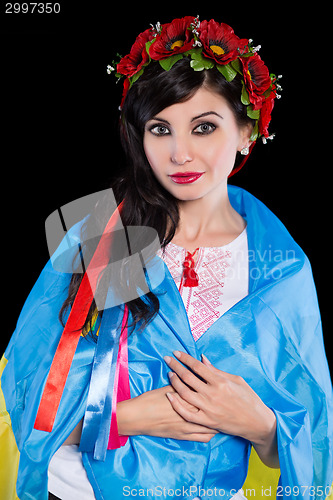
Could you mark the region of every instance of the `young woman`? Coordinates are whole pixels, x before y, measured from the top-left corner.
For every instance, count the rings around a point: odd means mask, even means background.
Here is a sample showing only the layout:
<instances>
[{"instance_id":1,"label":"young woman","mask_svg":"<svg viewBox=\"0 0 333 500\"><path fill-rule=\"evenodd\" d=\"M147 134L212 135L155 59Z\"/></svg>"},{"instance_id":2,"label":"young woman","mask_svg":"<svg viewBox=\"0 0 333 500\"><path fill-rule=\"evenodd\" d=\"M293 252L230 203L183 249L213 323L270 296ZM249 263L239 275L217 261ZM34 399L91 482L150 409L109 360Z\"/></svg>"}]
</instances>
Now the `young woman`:
<instances>
[{"instance_id":1,"label":"young woman","mask_svg":"<svg viewBox=\"0 0 333 500\"><path fill-rule=\"evenodd\" d=\"M118 207L110 219L98 206L92 215L70 230L64 241L78 242L84 265L71 274L57 270L54 257L44 270L22 311L18 326L3 359L4 429L1 448L7 456L5 499L39 499L56 498L105 499L129 496L154 496L187 498L243 496L241 489L246 479L251 446L264 465L278 470L281 497L328 497L332 480L332 390L322 340L316 296L308 260L281 223L267 208L243 189L228 186L227 180L232 171L242 166L259 135L267 140L271 112L278 93L278 78L270 74L249 40L239 39L228 25L188 17L141 32L128 55L117 65L118 76L125 76L121 118L122 143L128 156L128 168L113 187ZM143 258L148 238L143 228L154 228L161 246L154 256ZM132 255L113 268L123 227ZM90 236L101 225L106 229L92 251L88 251ZM146 283L138 282L139 268L131 257L139 253ZM140 228L136 238L131 238L131 227Z\"/></svg>"}]
</instances>

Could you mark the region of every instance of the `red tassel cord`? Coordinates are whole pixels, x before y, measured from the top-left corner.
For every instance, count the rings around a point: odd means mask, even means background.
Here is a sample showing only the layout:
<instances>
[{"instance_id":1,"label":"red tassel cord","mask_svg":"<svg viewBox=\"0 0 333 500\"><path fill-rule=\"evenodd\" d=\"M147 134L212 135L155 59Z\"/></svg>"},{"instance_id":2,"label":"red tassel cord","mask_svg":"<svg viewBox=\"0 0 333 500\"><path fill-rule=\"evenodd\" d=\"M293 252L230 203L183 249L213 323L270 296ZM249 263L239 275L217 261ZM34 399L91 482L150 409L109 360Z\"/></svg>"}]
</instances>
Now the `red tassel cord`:
<instances>
[{"instance_id":1,"label":"red tassel cord","mask_svg":"<svg viewBox=\"0 0 333 500\"><path fill-rule=\"evenodd\" d=\"M193 258L195 254L199 249L198 247L193 253L187 252L186 258L185 259L183 265L184 270L183 273L180 286L187 287L193 287L198 286L199 282L199 279L197 274L194 269L195 264Z\"/></svg>"}]
</instances>

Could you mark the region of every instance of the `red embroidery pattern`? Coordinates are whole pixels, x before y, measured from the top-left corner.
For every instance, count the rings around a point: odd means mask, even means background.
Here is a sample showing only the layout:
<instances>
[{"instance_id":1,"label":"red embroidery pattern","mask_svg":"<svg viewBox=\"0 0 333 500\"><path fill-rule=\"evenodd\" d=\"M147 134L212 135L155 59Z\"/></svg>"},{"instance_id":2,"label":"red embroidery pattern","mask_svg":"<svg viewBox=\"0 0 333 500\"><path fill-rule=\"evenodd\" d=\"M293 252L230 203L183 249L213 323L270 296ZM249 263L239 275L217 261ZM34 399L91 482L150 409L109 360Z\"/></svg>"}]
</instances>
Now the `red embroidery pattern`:
<instances>
[{"instance_id":1,"label":"red embroidery pattern","mask_svg":"<svg viewBox=\"0 0 333 500\"><path fill-rule=\"evenodd\" d=\"M186 256L186 250L171 243L170 243L161 256L167 265L171 274L180 290L188 316L194 340L198 340L203 333L208 329L221 314L223 303L223 289L225 281L226 270L230 265L232 254L231 250L220 248L200 248L198 252L198 258L194 268L199 277L199 283L197 287L184 287L181 282L183 270L183 263Z\"/></svg>"}]
</instances>

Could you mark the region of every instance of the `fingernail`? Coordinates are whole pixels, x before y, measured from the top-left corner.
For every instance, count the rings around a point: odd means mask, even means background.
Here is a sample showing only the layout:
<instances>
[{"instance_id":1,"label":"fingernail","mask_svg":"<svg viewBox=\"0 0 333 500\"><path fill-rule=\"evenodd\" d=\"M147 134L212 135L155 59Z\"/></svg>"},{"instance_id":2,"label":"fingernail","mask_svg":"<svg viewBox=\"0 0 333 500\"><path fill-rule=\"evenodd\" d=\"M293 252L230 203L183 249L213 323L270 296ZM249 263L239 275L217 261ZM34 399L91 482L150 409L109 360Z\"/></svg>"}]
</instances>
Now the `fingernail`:
<instances>
[{"instance_id":1,"label":"fingernail","mask_svg":"<svg viewBox=\"0 0 333 500\"><path fill-rule=\"evenodd\" d=\"M180 358L181 356L181 352L179 351L173 351L173 353L176 358Z\"/></svg>"},{"instance_id":2,"label":"fingernail","mask_svg":"<svg viewBox=\"0 0 333 500\"><path fill-rule=\"evenodd\" d=\"M171 357L169 356L164 356L164 361L169 364L171 361Z\"/></svg>"},{"instance_id":3,"label":"fingernail","mask_svg":"<svg viewBox=\"0 0 333 500\"><path fill-rule=\"evenodd\" d=\"M172 402L174 398L173 397L171 394L172 393L166 393L166 395L168 398L170 402Z\"/></svg>"},{"instance_id":4,"label":"fingernail","mask_svg":"<svg viewBox=\"0 0 333 500\"><path fill-rule=\"evenodd\" d=\"M170 379L174 376L174 373L173 372L169 372L168 375Z\"/></svg>"},{"instance_id":5,"label":"fingernail","mask_svg":"<svg viewBox=\"0 0 333 500\"><path fill-rule=\"evenodd\" d=\"M206 361L208 363L206 364L212 365L212 364L207 357L203 354L202 355L202 359Z\"/></svg>"}]
</instances>

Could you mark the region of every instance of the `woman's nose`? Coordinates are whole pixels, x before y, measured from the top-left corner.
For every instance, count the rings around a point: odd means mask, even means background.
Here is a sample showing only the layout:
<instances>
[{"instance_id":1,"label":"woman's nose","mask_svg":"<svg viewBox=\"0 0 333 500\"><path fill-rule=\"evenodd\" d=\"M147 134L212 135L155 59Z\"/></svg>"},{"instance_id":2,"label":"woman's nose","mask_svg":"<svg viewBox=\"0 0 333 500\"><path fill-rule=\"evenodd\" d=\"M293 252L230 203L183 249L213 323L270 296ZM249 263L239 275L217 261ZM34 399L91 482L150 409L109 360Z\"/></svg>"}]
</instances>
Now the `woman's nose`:
<instances>
[{"instance_id":1,"label":"woman's nose","mask_svg":"<svg viewBox=\"0 0 333 500\"><path fill-rule=\"evenodd\" d=\"M172 149L171 156L171 161L176 165L183 165L187 162L191 162L193 159L193 154L191 146L188 140L178 137L180 138L175 138Z\"/></svg>"}]
</instances>

